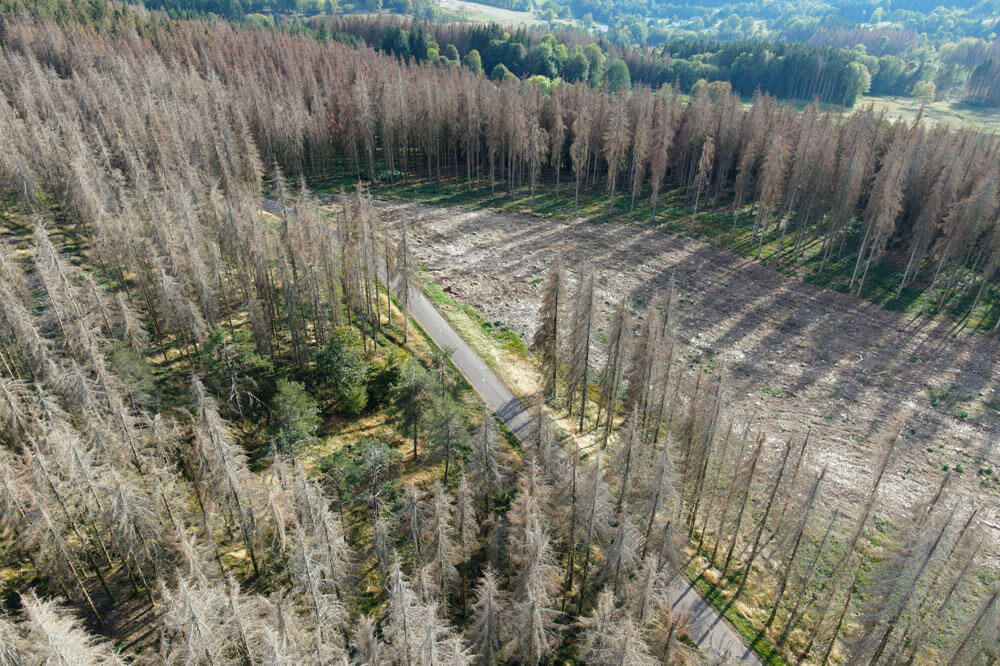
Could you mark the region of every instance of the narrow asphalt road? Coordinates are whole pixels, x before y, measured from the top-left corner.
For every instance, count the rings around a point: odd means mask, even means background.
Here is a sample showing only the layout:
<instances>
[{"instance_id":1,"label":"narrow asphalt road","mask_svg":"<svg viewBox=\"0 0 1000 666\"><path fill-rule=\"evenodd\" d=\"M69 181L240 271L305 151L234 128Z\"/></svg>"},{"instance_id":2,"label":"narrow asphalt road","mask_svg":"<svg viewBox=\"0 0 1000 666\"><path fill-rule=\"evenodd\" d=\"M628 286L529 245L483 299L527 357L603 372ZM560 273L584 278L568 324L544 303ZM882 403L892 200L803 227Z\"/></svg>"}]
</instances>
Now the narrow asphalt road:
<instances>
[{"instance_id":1,"label":"narrow asphalt road","mask_svg":"<svg viewBox=\"0 0 1000 666\"><path fill-rule=\"evenodd\" d=\"M525 447L531 446L537 425L534 416L521 403L473 349L454 329L419 289L412 289L410 293L410 315L439 348L451 350L451 360L470 384L480 395L486 404ZM672 606L675 612L689 613L691 617L689 635L703 652L713 654L723 659L722 663L762 664L756 654L750 650L740 635L724 620L683 575L675 575L669 585L669 592L673 599ZM275 215L281 215L280 205L275 200L263 199L262 208ZM379 279L386 283L385 263L380 257L378 268ZM397 293L398 283L389 287Z\"/></svg>"}]
</instances>

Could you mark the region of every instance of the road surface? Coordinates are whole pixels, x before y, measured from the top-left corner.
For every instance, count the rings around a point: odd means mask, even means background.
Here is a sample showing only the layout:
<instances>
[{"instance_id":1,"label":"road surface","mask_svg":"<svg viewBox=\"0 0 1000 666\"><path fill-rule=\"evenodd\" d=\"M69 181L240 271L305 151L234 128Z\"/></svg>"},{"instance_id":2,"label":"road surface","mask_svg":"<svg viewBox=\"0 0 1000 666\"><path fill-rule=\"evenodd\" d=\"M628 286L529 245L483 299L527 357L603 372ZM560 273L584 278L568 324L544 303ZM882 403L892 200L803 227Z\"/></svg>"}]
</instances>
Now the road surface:
<instances>
[{"instance_id":1,"label":"road surface","mask_svg":"<svg viewBox=\"0 0 1000 666\"><path fill-rule=\"evenodd\" d=\"M470 384L480 395L486 404L526 448L533 446L533 435L537 427L534 416L521 403L473 349L454 329L419 289L410 289L410 316L427 334L439 348L452 350L451 360ZM712 653L722 658L724 663L762 664L756 654L750 650L740 635L725 621L683 575L675 575L669 584L669 591L674 600L672 606L675 612L691 613L689 636L704 653ZM275 201L266 198L262 204L263 209L275 215L281 215L280 205ZM379 258L378 276L385 284L386 276L384 261ZM398 284L391 284L390 289L396 293Z\"/></svg>"}]
</instances>

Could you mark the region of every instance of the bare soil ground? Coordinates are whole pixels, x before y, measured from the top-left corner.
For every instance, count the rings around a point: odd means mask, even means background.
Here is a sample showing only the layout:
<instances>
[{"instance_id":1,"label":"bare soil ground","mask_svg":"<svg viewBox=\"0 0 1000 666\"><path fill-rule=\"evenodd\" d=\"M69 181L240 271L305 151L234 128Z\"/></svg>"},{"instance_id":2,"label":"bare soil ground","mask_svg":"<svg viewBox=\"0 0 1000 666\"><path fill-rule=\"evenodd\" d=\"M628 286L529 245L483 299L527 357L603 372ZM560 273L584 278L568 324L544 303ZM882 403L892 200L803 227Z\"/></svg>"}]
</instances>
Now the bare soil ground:
<instances>
[{"instance_id":1,"label":"bare soil ground","mask_svg":"<svg viewBox=\"0 0 1000 666\"><path fill-rule=\"evenodd\" d=\"M725 368L727 401L738 415L755 413L776 451L782 438L802 436L811 428L811 465L829 465L827 495L831 504L853 506L866 493L885 442L901 421L905 429L880 501L897 512L928 495L949 469L954 470L951 486L960 505L984 504L993 544L1000 543L997 513L997 477L987 469L994 465L1000 400L997 339L984 335L949 336L947 323L912 320L848 296L798 281L705 243L637 225L555 221L533 217L384 201L378 205L389 219L406 220L413 225L413 249L439 285L490 322L500 322L530 341L540 301L539 286L558 252L569 270L588 264L596 269L602 330L619 298L625 295L633 313L639 313L675 278L674 320L678 336L691 354Z\"/></svg>"}]
</instances>

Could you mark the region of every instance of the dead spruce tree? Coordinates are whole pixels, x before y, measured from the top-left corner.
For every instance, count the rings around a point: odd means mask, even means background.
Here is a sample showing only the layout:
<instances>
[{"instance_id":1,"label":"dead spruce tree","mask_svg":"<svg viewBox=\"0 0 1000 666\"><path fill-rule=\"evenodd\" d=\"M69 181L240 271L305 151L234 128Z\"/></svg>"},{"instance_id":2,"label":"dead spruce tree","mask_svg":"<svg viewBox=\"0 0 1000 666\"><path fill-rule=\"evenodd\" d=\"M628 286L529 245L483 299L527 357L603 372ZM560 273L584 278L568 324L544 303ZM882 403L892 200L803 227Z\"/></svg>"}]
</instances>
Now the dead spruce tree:
<instances>
[{"instance_id":1,"label":"dead spruce tree","mask_svg":"<svg viewBox=\"0 0 1000 666\"><path fill-rule=\"evenodd\" d=\"M568 413L572 415L575 400L579 402L579 419L578 432L583 431L589 385L590 347L594 312L594 271L581 268L577 282L577 287L569 345L570 351L567 374L565 402Z\"/></svg>"},{"instance_id":2,"label":"dead spruce tree","mask_svg":"<svg viewBox=\"0 0 1000 666\"><path fill-rule=\"evenodd\" d=\"M402 574L397 557L391 566L388 583L389 589L389 610L383 624L383 634L385 641L385 654L394 663L413 665L419 664L439 664L453 666L461 666L471 663L472 658L464 641L446 626L433 603L429 606L423 604L413 590L408 579Z\"/></svg>"},{"instance_id":3,"label":"dead spruce tree","mask_svg":"<svg viewBox=\"0 0 1000 666\"><path fill-rule=\"evenodd\" d=\"M613 501L604 480L604 470L601 463L601 456L599 451L591 463L578 505L581 539L579 545L583 551L580 589L578 597L577 614L581 614L584 606L594 548L597 543L603 543L611 535L614 516Z\"/></svg>"},{"instance_id":4,"label":"dead spruce tree","mask_svg":"<svg viewBox=\"0 0 1000 666\"><path fill-rule=\"evenodd\" d=\"M455 540L457 548L457 558L460 563L461 587L461 595L462 607L464 612L466 605L470 560L479 546L478 537L480 530L480 526L476 519L474 494L464 472L459 479L454 503L455 513L454 519L455 531Z\"/></svg>"},{"instance_id":5,"label":"dead spruce tree","mask_svg":"<svg viewBox=\"0 0 1000 666\"><path fill-rule=\"evenodd\" d=\"M472 457L469 463L471 477L479 495L482 499L483 517L490 515L490 499L500 488L506 473L505 460L506 456L499 442L496 430L496 423L488 408L484 404L482 422L473 440L473 446Z\"/></svg>"},{"instance_id":6,"label":"dead spruce tree","mask_svg":"<svg viewBox=\"0 0 1000 666\"><path fill-rule=\"evenodd\" d=\"M768 520L774 505L774 500L783 478L787 465L791 443L790 439L786 445L779 470L764 505L764 512L758 523L757 529L754 535L749 555L738 585L727 603L727 608L731 607L740 596L744 590L752 569L760 550L762 536L768 525Z\"/></svg>"},{"instance_id":7,"label":"dead spruce tree","mask_svg":"<svg viewBox=\"0 0 1000 666\"><path fill-rule=\"evenodd\" d=\"M597 411L595 419L595 426L600 428L602 411L605 417L604 428L602 432L602 448L606 446L617 411L624 371L625 359L628 353L626 345L630 321L626 315L625 300L619 302L612 319L606 352L606 363L600 378Z\"/></svg>"},{"instance_id":8,"label":"dead spruce tree","mask_svg":"<svg viewBox=\"0 0 1000 666\"><path fill-rule=\"evenodd\" d=\"M615 110L607 115L607 123L604 129L603 141L604 145L603 156L607 164L608 186L610 197L608 212L609 217L613 214L618 177L625 165L630 142L631 124L625 103L616 104Z\"/></svg>"},{"instance_id":9,"label":"dead spruce tree","mask_svg":"<svg viewBox=\"0 0 1000 666\"><path fill-rule=\"evenodd\" d=\"M470 629L471 646L476 657L476 663L482 666L496 666L501 662L502 654L504 627L502 609L505 603L492 568L488 565L475 591L475 601L472 607L472 621Z\"/></svg>"},{"instance_id":10,"label":"dead spruce tree","mask_svg":"<svg viewBox=\"0 0 1000 666\"><path fill-rule=\"evenodd\" d=\"M562 574L551 545L548 527L542 511L545 502L546 492L538 478L538 468L532 464L521 478L518 504L512 509L511 554L517 576L513 583L510 604L506 613L512 625L522 629L510 638L504 648L508 658L527 664L539 664L553 647L556 635L555 620L559 613L555 607L559 593Z\"/></svg>"},{"instance_id":11,"label":"dead spruce tree","mask_svg":"<svg viewBox=\"0 0 1000 666\"><path fill-rule=\"evenodd\" d=\"M830 579L835 582L843 580L849 585L846 589L843 615L846 611L853 592L855 576L843 579L843 575L852 564L857 546L866 530L867 524L876 504L879 489L884 479L897 443L901 426L888 442L865 503L845 547L845 555L838 560ZM819 610L818 618L809 639L797 656L802 659L809 655L825 623L834 600L834 595L827 595ZM834 631L827 648L828 653L832 650L837 638L837 631ZM860 573L861 563L858 569Z\"/></svg>"},{"instance_id":12,"label":"dead spruce tree","mask_svg":"<svg viewBox=\"0 0 1000 666\"><path fill-rule=\"evenodd\" d=\"M738 538L741 534L741 527L749 498L755 472L766 436L761 432L757 438L757 443L749 462L749 466L744 471L740 469L740 488L741 498L739 504L740 508L736 516L734 526L730 537L725 560L721 569L721 573L724 578L728 573ZM724 529L720 523L720 532Z\"/></svg>"},{"instance_id":13,"label":"dead spruce tree","mask_svg":"<svg viewBox=\"0 0 1000 666\"><path fill-rule=\"evenodd\" d=\"M192 380L192 390L198 410L194 431L195 446L192 452L194 459L188 466L196 472L195 486L200 486L199 501L203 514L206 510L204 503L207 499L218 497L231 525L237 529L242 539L255 574L260 574L258 555L260 541L254 516L247 476L246 455L233 441L227 425L219 415L214 401L208 394L203 384L195 376ZM208 493L210 488L221 491Z\"/></svg>"},{"instance_id":14,"label":"dead spruce tree","mask_svg":"<svg viewBox=\"0 0 1000 666\"><path fill-rule=\"evenodd\" d=\"M641 501L646 517L641 550L639 557L643 561L651 550L652 541L654 537L654 529L661 514L665 514L668 525L674 519L680 506L680 495L677 489L678 475L673 459L669 437L661 449L651 477L646 473L643 480L644 496Z\"/></svg>"},{"instance_id":15,"label":"dead spruce tree","mask_svg":"<svg viewBox=\"0 0 1000 666\"><path fill-rule=\"evenodd\" d=\"M574 213L579 215L579 198L581 183L586 176L588 168L587 164L591 150L593 115L593 111L589 105L585 105L578 113L574 119L572 127L573 139L569 151L572 169L575 177Z\"/></svg>"},{"instance_id":16,"label":"dead spruce tree","mask_svg":"<svg viewBox=\"0 0 1000 666\"><path fill-rule=\"evenodd\" d=\"M817 476L803 505L797 508L801 517L795 530L790 551L786 560L779 563L778 583L773 600L770 605L771 610L763 625L755 637L753 644L757 643L771 628L777 616L782 604L787 586L796 563L796 557L802 544L803 537L816 500L819 489L826 472L826 467Z\"/></svg>"},{"instance_id":17,"label":"dead spruce tree","mask_svg":"<svg viewBox=\"0 0 1000 666\"><path fill-rule=\"evenodd\" d=\"M209 663L225 663L228 646L229 631L228 598L221 586L204 585L192 586L182 578L177 581L175 590L162 589L161 595L164 601L164 607L160 618L163 634L160 644L160 657L166 664L194 663L205 661Z\"/></svg>"},{"instance_id":18,"label":"dead spruce tree","mask_svg":"<svg viewBox=\"0 0 1000 666\"><path fill-rule=\"evenodd\" d=\"M459 573L456 566L462 561L455 541L456 537L456 509L444 488L439 481L435 481L430 502L430 508L424 530L424 540L427 545L424 564L428 569L437 594L436 603L441 612L446 610L449 595L459 581Z\"/></svg>"},{"instance_id":19,"label":"dead spruce tree","mask_svg":"<svg viewBox=\"0 0 1000 666\"><path fill-rule=\"evenodd\" d=\"M563 277L560 257L557 256L550 269L542 291L542 303L539 310L539 326L533 338L533 347L540 354L542 375L544 383L543 392L546 400L551 404L555 402L557 397L557 381L559 369L559 348L560 344L559 329L560 310L562 306L561 299L563 288Z\"/></svg>"},{"instance_id":20,"label":"dead spruce tree","mask_svg":"<svg viewBox=\"0 0 1000 666\"><path fill-rule=\"evenodd\" d=\"M309 539L303 529L299 526L293 536L294 545L288 563L293 582L292 591L294 606L309 619L302 622L303 628L307 630L317 654L325 662L336 660L344 651L347 617L337 585L338 573L331 568L332 564L325 555L323 547Z\"/></svg>"},{"instance_id":21,"label":"dead spruce tree","mask_svg":"<svg viewBox=\"0 0 1000 666\"><path fill-rule=\"evenodd\" d=\"M924 627L939 625L943 620L943 613L947 613L957 589L967 581L967 577L982 547L984 539L979 535L977 518L981 508L977 507L970 512L969 517L957 532L940 566L929 583L925 584L923 594L916 604L916 611L909 619L901 638L897 642L897 649L887 658L895 662L912 663L924 648L924 642L932 637L919 635Z\"/></svg>"},{"instance_id":22,"label":"dead spruce tree","mask_svg":"<svg viewBox=\"0 0 1000 666\"><path fill-rule=\"evenodd\" d=\"M100 666L121 663L111 646L94 638L67 609L60 608L56 602L40 600L33 591L21 598L27 620L26 625L26 645L22 655L27 660L39 663L70 664L82 666ZM6 658L5 651L0 647L0 658ZM18 660L11 663L22 663Z\"/></svg>"},{"instance_id":23,"label":"dead spruce tree","mask_svg":"<svg viewBox=\"0 0 1000 666\"><path fill-rule=\"evenodd\" d=\"M703 143L698 163L694 184L695 193L691 223L694 224L697 218L698 206L703 189L708 185L708 181L712 170L715 159L715 142L712 136L708 136Z\"/></svg>"},{"instance_id":24,"label":"dead spruce tree","mask_svg":"<svg viewBox=\"0 0 1000 666\"><path fill-rule=\"evenodd\" d=\"M418 280L418 268L413 257L409 244L409 234L405 222L400 225L398 253L396 261L396 290L402 310L403 342L406 343L408 339L408 324L412 295L414 287Z\"/></svg>"},{"instance_id":25,"label":"dead spruce tree","mask_svg":"<svg viewBox=\"0 0 1000 666\"><path fill-rule=\"evenodd\" d=\"M913 612L911 601L918 596L922 586L929 582L925 579L940 563L945 550L946 535L955 514L944 504L946 477L939 489L929 501L916 507L915 514L894 541L889 556L885 559L872 577L879 594L870 598L861 614L862 623L851 649L853 660L874 665L880 662L888 647L897 627L906 614Z\"/></svg>"},{"instance_id":26,"label":"dead spruce tree","mask_svg":"<svg viewBox=\"0 0 1000 666\"><path fill-rule=\"evenodd\" d=\"M605 666L651 666L660 663L652 654L639 628L628 613L623 610L615 608L615 595L606 587L598 596L597 604L591 616L579 620L583 635L582 657L587 663Z\"/></svg>"}]
</instances>

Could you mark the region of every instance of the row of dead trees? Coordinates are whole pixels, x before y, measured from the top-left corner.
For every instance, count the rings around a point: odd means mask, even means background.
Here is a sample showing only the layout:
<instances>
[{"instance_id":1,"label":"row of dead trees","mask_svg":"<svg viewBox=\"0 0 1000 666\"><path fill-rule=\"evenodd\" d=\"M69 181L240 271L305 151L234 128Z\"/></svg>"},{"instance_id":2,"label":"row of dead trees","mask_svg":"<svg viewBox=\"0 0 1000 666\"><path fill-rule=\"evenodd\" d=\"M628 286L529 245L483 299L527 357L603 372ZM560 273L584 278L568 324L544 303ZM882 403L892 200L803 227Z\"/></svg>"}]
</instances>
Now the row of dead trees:
<instances>
[{"instance_id":1,"label":"row of dead trees","mask_svg":"<svg viewBox=\"0 0 1000 666\"><path fill-rule=\"evenodd\" d=\"M904 444L901 429L881 442L880 461L872 478L849 490L863 497L854 507L842 502L830 479L837 473L821 463L820 447L810 433L781 442L765 434L766 423L729 405L721 372L687 361L672 332L672 287L636 321L623 298L607 322L596 319L593 269L581 269L573 280L556 259L543 286L539 326L533 342L539 357L545 395L552 406L566 414L590 447L588 454L607 459L606 481L614 490L614 505L632 507L638 514L635 524L648 540L656 520L667 520L676 538L676 566L714 585L725 611L732 609L747 616L757 634L752 644L767 645L792 661L870 663L992 663L998 652L996 628L989 624L997 611L997 589L976 575L986 548L982 507L962 505L949 491L950 476L946 475L930 496L899 512L885 508L887 480L893 476L896 453ZM594 345L597 330L603 331L604 345ZM647 554L650 544L643 542L639 552Z\"/></svg>"},{"instance_id":2,"label":"row of dead trees","mask_svg":"<svg viewBox=\"0 0 1000 666\"><path fill-rule=\"evenodd\" d=\"M116 35L78 30L70 50L64 27L13 21L4 29L10 43L3 132L12 146L1 175L5 186L28 196L64 190L71 210L87 221L96 218L95 201L116 191L100 174L102 170L120 171L129 189L146 187L147 170L123 142L125 137L171 140L194 136L197 150L220 165L218 179L224 189L263 173L252 154L293 174L319 179L337 176L383 181L422 175L434 182L450 179L483 186L559 192L565 180L575 196L607 191L612 214L618 192L628 192L628 209L656 220L662 195L675 191L696 212L707 203L733 215L733 232L756 257L786 263L810 262L821 272L834 269L850 273L849 290L861 294L872 273L890 271L898 299L908 287L923 291L919 312L953 312L956 327L998 328L1000 318L995 281L998 265L998 141L979 132L892 120L869 109L843 115L810 106L801 112L761 96L747 109L739 98L707 87L687 100L667 90L653 91L640 86L626 95L609 95L583 84L559 84L550 94L518 81L493 82L464 69L403 62L371 51L277 31L244 30L222 23L154 22L141 33L133 28ZM139 100L151 84L186 91L204 102L201 115L185 119L185 133L174 137L169 125L144 124ZM69 153L52 150L65 142L43 129L59 113L73 106L39 104L66 85L86 88L81 128L68 137ZM110 138L92 149L101 163L93 171L77 148L95 143L89 127L104 135L111 118L144 131ZM106 64L106 54L116 53L141 73L136 86ZM116 99L113 115L100 107Z\"/></svg>"}]
</instances>

